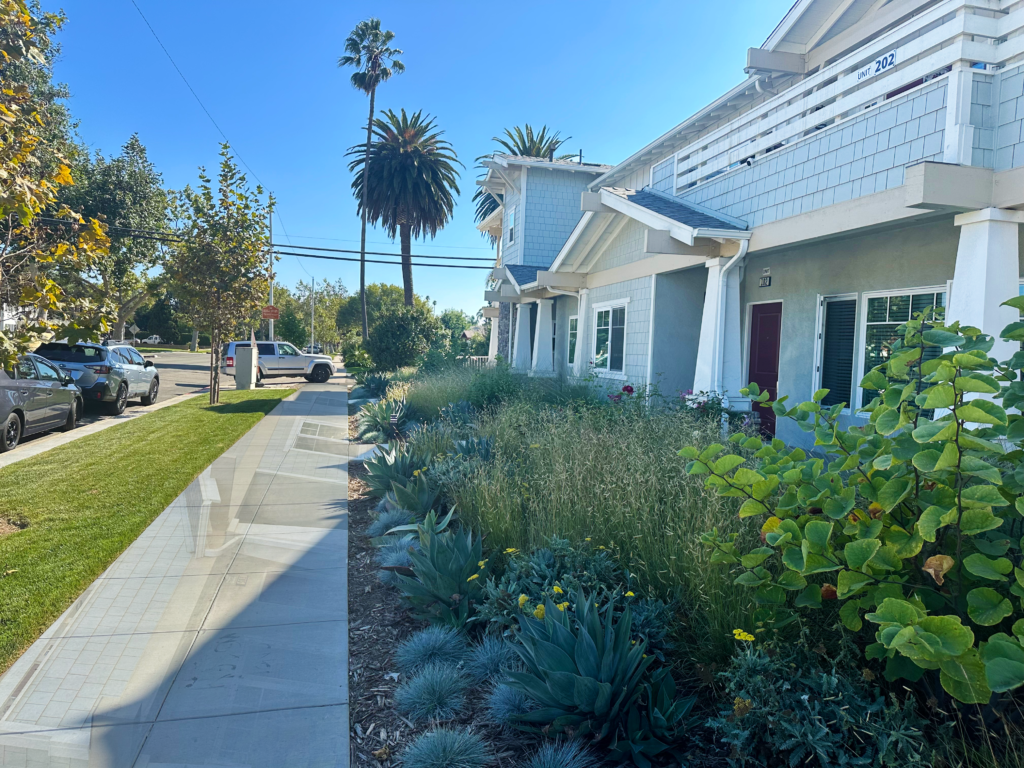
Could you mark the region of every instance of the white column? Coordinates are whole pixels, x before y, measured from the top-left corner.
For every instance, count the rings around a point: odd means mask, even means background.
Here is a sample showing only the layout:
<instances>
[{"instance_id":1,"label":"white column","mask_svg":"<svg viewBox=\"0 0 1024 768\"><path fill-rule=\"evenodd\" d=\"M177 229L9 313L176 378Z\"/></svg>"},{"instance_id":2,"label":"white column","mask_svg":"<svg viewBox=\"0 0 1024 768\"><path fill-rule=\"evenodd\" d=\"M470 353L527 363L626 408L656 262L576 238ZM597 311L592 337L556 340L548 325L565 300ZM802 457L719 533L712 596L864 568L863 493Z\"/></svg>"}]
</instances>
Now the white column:
<instances>
[{"instance_id":1,"label":"white column","mask_svg":"<svg viewBox=\"0 0 1024 768\"><path fill-rule=\"evenodd\" d=\"M490 334L488 354L488 358L493 361L498 353L499 319L500 318L490 318ZM498 305L492 302L491 307Z\"/></svg>"},{"instance_id":2,"label":"white column","mask_svg":"<svg viewBox=\"0 0 1024 768\"><path fill-rule=\"evenodd\" d=\"M573 375L577 377L585 375L588 371L588 362L590 358L590 349L589 332L590 324L588 319L589 303L589 288L580 288L577 315L577 340L573 370Z\"/></svg>"},{"instance_id":3,"label":"white column","mask_svg":"<svg viewBox=\"0 0 1024 768\"><path fill-rule=\"evenodd\" d=\"M530 309L528 304L519 304L516 323L514 330L515 334L515 343L513 367L522 372L527 372L531 366L530 325Z\"/></svg>"},{"instance_id":4,"label":"white column","mask_svg":"<svg viewBox=\"0 0 1024 768\"><path fill-rule=\"evenodd\" d=\"M974 127L971 123L971 111L973 74L967 63L960 62L954 65L947 79L947 96L946 117L944 133L943 162L953 164L972 165Z\"/></svg>"},{"instance_id":5,"label":"white column","mask_svg":"<svg viewBox=\"0 0 1024 768\"><path fill-rule=\"evenodd\" d=\"M721 272L728 260L724 258L708 259L705 265L707 269L707 283L702 314L694 381L694 392L713 392L717 389L716 368L718 333Z\"/></svg>"},{"instance_id":6,"label":"white column","mask_svg":"<svg viewBox=\"0 0 1024 768\"><path fill-rule=\"evenodd\" d=\"M532 371L533 375L549 376L554 374L554 361L551 341L553 337L554 311L554 301L550 299L539 299L537 303L538 307L532 365Z\"/></svg>"},{"instance_id":7,"label":"white column","mask_svg":"<svg viewBox=\"0 0 1024 768\"><path fill-rule=\"evenodd\" d=\"M1019 256L1018 225L1024 222L1024 212L992 208L957 215L953 221L961 230L951 293L946 317L948 323L958 320L963 324L973 326L996 338L995 346L989 355L1001 361L1007 359L1020 348L1017 342L1004 341L998 338L1004 327L1019 319L1017 310L1000 304L1019 293Z\"/></svg>"},{"instance_id":8,"label":"white column","mask_svg":"<svg viewBox=\"0 0 1024 768\"><path fill-rule=\"evenodd\" d=\"M748 383L741 381L742 371L742 318L740 294L740 285L743 266L733 267L727 274L725 288L725 319L723 345L719 352L717 365L719 366L717 380L722 382L722 394L727 396L734 408L738 405L737 401L742 399L738 391Z\"/></svg>"}]
</instances>

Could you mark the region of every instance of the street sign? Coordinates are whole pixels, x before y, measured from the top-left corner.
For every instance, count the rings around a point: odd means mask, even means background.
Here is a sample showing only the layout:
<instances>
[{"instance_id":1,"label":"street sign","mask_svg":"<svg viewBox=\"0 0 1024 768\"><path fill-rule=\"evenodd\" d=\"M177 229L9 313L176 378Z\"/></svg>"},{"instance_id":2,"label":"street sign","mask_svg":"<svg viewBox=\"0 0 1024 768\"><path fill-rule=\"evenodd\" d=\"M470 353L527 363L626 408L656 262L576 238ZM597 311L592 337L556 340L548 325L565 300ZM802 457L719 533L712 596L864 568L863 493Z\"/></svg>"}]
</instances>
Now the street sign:
<instances>
[{"instance_id":1,"label":"street sign","mask_svg":"<svg viewBox=\"0 0 1024 768\"><path fill-rule=\"evenodd\" d=\"M276 306L269 305L262 308L262 319L280 320L280 311Z\"/></svg>"},{"instance_id":2,"label":"street sign","mask_svg":"<svg viewBox=\"0 0 1024 768\"><path fill-rule=\"evenodd\" d=\"M130 332L134 335L135 334L137 334L140 329L137 325L133 323L129 328Z\"/></svg>"}]
</instances>

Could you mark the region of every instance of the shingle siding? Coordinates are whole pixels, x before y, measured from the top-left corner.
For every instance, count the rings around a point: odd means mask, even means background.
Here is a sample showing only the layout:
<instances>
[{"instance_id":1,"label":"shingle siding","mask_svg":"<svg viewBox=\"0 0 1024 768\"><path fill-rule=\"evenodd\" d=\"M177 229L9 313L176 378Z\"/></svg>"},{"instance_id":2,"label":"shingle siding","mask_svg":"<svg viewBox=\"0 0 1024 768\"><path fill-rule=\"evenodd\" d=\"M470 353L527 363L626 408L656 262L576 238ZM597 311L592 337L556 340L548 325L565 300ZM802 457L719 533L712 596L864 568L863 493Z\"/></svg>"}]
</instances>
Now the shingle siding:
<instances>
[{"instance_id":1,"label":"shingle siding","mask_svg":"<svg viewBox=\"0 0 1024 768\"><path fill-rule=\"evenodd\" d=\"M789 147L784 147L746 167L740 167L679 195L683 199L744 220L753 227L903 185L905 166L925 160L942 160L946 105L946 82L942 80L886 102L860 116L819 132Z\"/></svg>"},{"instance_id":2,"label":"shingle siding","mask_svg":"<svg viewBox=\"0 0 1024 768\"><path fill-rule=\"evenodd\" d=\"M597 272L625 265L639 260L645 257L644 248L644 242L646 227L635 220L628 220L605 251L599 258L590 271Z\"/></svg>"},{"instance_id":3,"label":"shingle siding","mask_svg":"<svg viewBox=\"0 0 1024 768\"><path fill-rule=\"evenodd\" d=\"M1024 166L1024 104L1024 67L1018 66L1000 73L998 88L998 106L996 110L994 165L996 172Z\"/></svg>"},{"instance_id":4,"label":"shingle siding","mask_svg":"<svg viewBox=\"0 0 1024 768\"><path fill-rule=\"evenodd\" d=\"M624 369L627 382L634 384L643 384L646 380L649 343L652 290L652 281L650 277L644 277L592 289L589 293L586 323L586 345L583 350L588 367L594 358L594 330L595 306L620 299L629 299L626 314Z\"/></svg>"},{"instance_id":5,"label":"shingle siding","mask_svg":"<svg viewBox=\"0 0 1024 768\"><path fill-rule=\"evenodd\" d=\"M518 263L546 268L552 264L559 251L582 216L580 206L581 194L595 177L594 174L530 168L526 177L526 199L523 236L523 257Z\"/></svg>"},{"instance_id":6,"label":"shingle siding","mask_svg":"<svg viewBox=\"0 0 1024 768\"><path fill-rule=\"evenodd\" d=\"M970 124L974 127L972 146L972 157L971 164L978 167L993 168L995 160L995 141L997 106L996 97L998 85L997 76L972 72Z\"/></svg>"}]
</instances>

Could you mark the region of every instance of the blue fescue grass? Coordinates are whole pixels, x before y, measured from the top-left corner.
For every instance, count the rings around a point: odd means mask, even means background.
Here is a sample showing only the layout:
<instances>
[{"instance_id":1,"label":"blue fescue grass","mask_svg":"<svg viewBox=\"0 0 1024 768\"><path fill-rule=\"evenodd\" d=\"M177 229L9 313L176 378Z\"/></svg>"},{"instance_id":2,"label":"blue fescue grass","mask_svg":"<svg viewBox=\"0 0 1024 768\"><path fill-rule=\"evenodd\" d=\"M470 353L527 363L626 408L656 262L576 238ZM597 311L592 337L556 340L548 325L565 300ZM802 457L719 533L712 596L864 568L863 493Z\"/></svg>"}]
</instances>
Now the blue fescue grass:
<instances>
[{"instance_id":1,"label":"blue fescue grass","mask_svg":"<svg viewBox=\"0 0 1024 768\"><path fill-rule=\"evenodd\" d=\"M494 723L505 729L510 729L516 725L515 716L525 714L535 709L535 703L522 692L504 684L497 684L488 696L484 706Z\"/></svg>"},{"instance_id":2,"label":"blue fescue grass","mask_svg":"<svg viewBox=\"0 0 1024 768\"><path fill-rule=\"evenodd\" d=\"M594 768L600 764L597 758L585 745L577 741L566 741L564 742L550 742L545 744L526 762L521 764L521 768Z\"/></svg>"},{"instance_id":3,"label":"blue fescue grass","mask_svg":"<svg viewBox=\"0 0 1024 768\"><path fill-rule=\"evenodd\" d=\"M460 715L465 711L466 703L465 693L469 683L466 677L455 667L449 664L435 663L420 669L414 677L399 687L395 694L395 702L398 710L414 722L421 722L433 720L448 720Z\"/></svg>"},{"instance_id":4,"label":"blue fescue grass","mask_svg":"<svg viewBox=\"0 0 1024 768\"><path fill-rule=\"evenodd\" d=\"M468 651L464 636L451 627L432 626L416 632L398 646L395 656L396 665L402 674L409 675L431 664L444 663L455 667L466 659Z\"/></svg>"},{"instance_id":5,"label":"blue fescue grass","mask_svg":"<svg viewBox=\"0 0 1024 768\"><path fill-rule=\"evenodd\" d=\"M395 539L395 540L379 548L373 557L380 568L402 566L411 568L412 562L409 552L410 548L419 549L419 542L414 539ZM392 571L382 570L378 572L378 579L384 584L390 586L398 586L397 574Z\"/></svg>"},{"instance_id":6,"label":"blue fescue grass","mask_svg":"<svg viewBox=\"0 0 1024 768\"><path fill-rule=\"evenodd\" d=\"M518 656L510 644L505 640L488 635L480 644L472 648L465 665L466 674L475 682L481 683L491 680L500 680L506 672L517 668L516 660Z\"/></svg>"},{"instance_id":7,"label":"blue fescue grass","mask_svg":"<svg viewBox=\"0 0 1024 768\"><path fill-rule=\"evenodd\" d=\"M415 519L414 515L406 511L393 509L388 509L379 513L375 521L367 528L366 535L371 538L376 538L384 536L387 532L396 527L412 523Z\"/></svg>"},{"instance_id":8,"label":"blue fescue grass","mask_svg":"<svg viewBox=\"0 0 1024 768\"><path fill-rule=\"evenodd\" d=\"M462 729L453 730L445 729L438 729L419 736L405 751L402 756L405 768L482 768L488 761L489 757L487 748L481 737Z\"/></svg>"}]
</instances>

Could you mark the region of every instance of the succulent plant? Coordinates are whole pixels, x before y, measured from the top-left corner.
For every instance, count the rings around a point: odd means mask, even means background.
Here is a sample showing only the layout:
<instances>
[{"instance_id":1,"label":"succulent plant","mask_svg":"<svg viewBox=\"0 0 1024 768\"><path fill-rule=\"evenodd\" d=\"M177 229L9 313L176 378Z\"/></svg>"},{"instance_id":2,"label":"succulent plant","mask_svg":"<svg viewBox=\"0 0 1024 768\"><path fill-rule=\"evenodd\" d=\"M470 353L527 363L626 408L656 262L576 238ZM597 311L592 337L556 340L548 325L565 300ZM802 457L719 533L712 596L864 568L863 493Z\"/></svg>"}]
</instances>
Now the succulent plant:
<instances>
[{"instance_id":1,"label":"succulent plant","mask_svg":"<svg viewBox=\"0 0 1024 768\"><path fill-rule=\"evenodd\" d=\"M369 487L372 494L380 499L386 497L395 482L404 483L413 477L415 472L422 471L429 466L430 460L428 456L408 450L401 444L391 444L378 450L379 455L364 462L364 467L368 473L364 480Z\"/></svg>"},{"instance_id":2,"label":"succulent plant","mask_svg":"<svg viewBox=\"0 0 1024 768\"><path fill-rule=\"evenodd\" d=\"M406 432L408 425L408 420L404 401L398 400L382 400L376 403L370 402L362 406L359 415L359 423L360 429L359 438L370 442L379 443L387 442L402 437Z\"/></svg>"}]
</instances>

